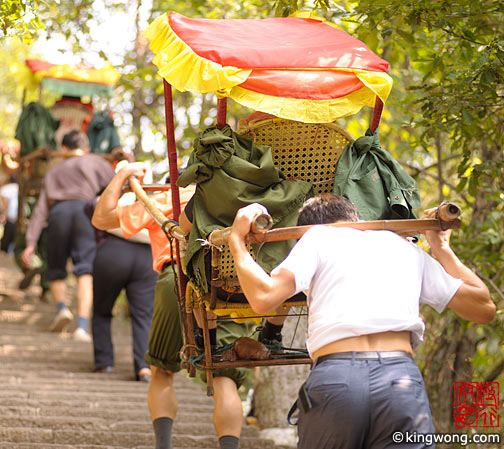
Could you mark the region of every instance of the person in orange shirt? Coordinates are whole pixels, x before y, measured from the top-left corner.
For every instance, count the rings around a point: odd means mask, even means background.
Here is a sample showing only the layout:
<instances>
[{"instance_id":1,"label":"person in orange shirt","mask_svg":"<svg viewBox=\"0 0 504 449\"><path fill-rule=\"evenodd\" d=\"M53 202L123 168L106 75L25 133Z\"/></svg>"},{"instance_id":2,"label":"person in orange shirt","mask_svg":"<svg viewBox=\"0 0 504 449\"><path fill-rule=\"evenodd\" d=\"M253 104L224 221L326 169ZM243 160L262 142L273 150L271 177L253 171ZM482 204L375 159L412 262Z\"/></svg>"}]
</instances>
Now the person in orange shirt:
<instances>
[{"instance_id":1,"label":"person in orange shirt","mask_svg":"<svg viewBox=\"0 0 504 449\"><path fill-rule=\"evenodd\" d=\"M162 229L154 221L140 202L127 206L119 206L118 202L123 186L130 176L135 176L141 181L145 173L145 166L141 163L130 163L118 172L104 191L97 203L92 222L96 228L104 230L120 227L127 239L142 229L148 229L152 250L154 270L160 273L156 286L154 309L146 358L151 367L152 376L148 394L148 402L155 433L157 449L172 449L171 437L173 421L177 412L178 406L174 383L174 374L180 370L180 361L179 354L183 344L182 331L178 301L175 292L174 266L172 264L170 245ZM243 419L241 399L238 394L238 387L244 379L240 378L242 372L230 374L225 374L214 379L214 422L221 449L238 449ZM173 210L170 191L166 191L150 197L160 211L168 218L173 218ZM182 210L194 194L194 187L190 186L179 190ZM180 217L180 225L187 233L190 229L191 223L183 211Z\"/></svg>"}]
</instances>

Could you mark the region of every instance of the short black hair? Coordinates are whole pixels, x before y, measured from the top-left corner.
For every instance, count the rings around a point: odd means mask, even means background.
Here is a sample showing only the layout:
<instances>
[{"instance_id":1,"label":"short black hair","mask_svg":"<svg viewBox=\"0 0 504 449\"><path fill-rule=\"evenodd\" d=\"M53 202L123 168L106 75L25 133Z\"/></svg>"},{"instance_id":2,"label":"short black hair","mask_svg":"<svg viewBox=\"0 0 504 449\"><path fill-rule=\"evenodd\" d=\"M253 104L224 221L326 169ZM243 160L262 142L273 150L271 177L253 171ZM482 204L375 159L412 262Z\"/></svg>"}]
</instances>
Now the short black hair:
<instances>
[{"instance_id":1,"label":"short black hair","mask_svg":"<svg viewBox=\"0 0 504 449\"><path fill-rule=\"evenodd\" d=\"M305 201L299 212L298 221L298 225L302 225L325 224L340 221L344 221L355 222L359 220L359 215L355 206L347 199L338 195L330 193L319 195Z\"/></svg>"},{"instance_id":2,"label":"short black hair","mask_svg":"<svg viewBox=\"0 0 504 449\"><path fill-rule=\"evenodd\" d=\"M63 137L62 141L62 145L72 150L77 149L85 149L89 148L89 140L86 134L80 131L74 130L68 133Z\"/></svg>"}]
</instances>

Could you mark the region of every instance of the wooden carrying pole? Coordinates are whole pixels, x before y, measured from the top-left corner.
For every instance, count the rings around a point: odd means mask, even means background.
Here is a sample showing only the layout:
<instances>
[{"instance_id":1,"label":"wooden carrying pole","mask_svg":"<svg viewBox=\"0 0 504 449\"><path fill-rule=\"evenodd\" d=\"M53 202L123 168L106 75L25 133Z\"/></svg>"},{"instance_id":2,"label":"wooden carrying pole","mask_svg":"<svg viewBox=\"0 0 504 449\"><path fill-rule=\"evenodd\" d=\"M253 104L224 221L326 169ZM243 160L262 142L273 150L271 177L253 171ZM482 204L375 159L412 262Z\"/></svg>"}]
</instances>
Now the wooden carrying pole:
<instances>
[{"instance_id":1,"label":"wooden carrying pole","mask_svg":"<svg viewBox=\"0 0 504 449\"><path fill-rule=\"evenodd\" d=\"M459 228L460 224L460 208L456 205L452 203L444 203L438 209L437 218L394 220L381 220L362 222L342 222L327 224L323 226L342 227L348 227L360 230L387 230L395 232L403 236L413 236L421 231L432 230L436 231ZM269 230L260 230L248 234L245 240L248 243L260 243L302 238L303 234L309 230L313 225L308 226L301 226L281 228ZM213 231L209 237L209 242L213 245L221 246L227 243L231 231L230 227L225 229Z\"/></svg>"},{"instance_id":2,"label":"wooden carrying pole","mask_svg":"<svg viewBox=\"0 0 504 449\"><path fill-rule=\"evenodd\" d=\"M165 223L168 220L165 216L150 199L136 177L132 176L128 179L131 190L136 194L138 200L141 201L153 219L160 227L164 227L165 230L177 240L183 240L187 234L175 223L171 222Z\"/></svg>"}]
</instances>

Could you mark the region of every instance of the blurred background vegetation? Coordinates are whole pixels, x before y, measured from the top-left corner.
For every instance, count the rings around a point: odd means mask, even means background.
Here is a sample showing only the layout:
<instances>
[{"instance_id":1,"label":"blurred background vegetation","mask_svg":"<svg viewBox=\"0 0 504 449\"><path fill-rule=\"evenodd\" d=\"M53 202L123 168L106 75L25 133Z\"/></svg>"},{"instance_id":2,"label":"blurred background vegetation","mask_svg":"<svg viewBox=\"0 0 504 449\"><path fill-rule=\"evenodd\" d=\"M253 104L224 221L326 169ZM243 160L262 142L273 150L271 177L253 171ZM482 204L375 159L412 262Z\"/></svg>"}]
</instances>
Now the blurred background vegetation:
<instances>
[{"instance_id":1,"label":"blurred background vegetation","mask_svg":"<svg viewBox=\"0 0 504 449\"><path fill-rule=\"evenodd\" d=\"M224 18L262 18L287 15L299 9L313 9L359 39L390 64L389 74L394 78L393 90L384 110L380 128L382 146L393 154L417 180L425 209L448 199L462 205L463 227L453 235L453 246L459 257L485 280L498 307L497 318L486 326L477 326L459 319L449 312L439 315L426 307L422 311L427 327L425 342L419 348L417 358L426 382L439 431L453 431L453 382L465 380L502 382L504 374L503 326L504 286L503 240L504 236L504 2L496 0L418 0L414 2L401 0L319 1L287 0L211 0L207 1L159 0L60 0L55 2L4 0L0 6L0 99L2 106L0 117L0 139L12 138L23 101L39 98L37 89L29 86L24 60L28 55L45 58L41 49L55 39L82 62L89 62L90 55L112 63L122 75L112 99L103 100L114 113L124 146L132 151L136 158L156 161L159 174L166 169L163 160L165 156L163 87L141 32L153 18L172 10L191 17ZM214 96L174 92L176 136L179 156L187 155L197 133L215 121L216 104ZM105 45L96 29L106 27L110 17L122 17L130 37L118 46ZM371 112L364 111L341 122L355 138L365 133ZM229 123L233 127L238 119L251 112L229 101ZM112 39L116 31L115 24L108 29ZM43 94L40 101L54 101ZM42 36L47 43L37 48Z\"/></svg>"}]
</instances>

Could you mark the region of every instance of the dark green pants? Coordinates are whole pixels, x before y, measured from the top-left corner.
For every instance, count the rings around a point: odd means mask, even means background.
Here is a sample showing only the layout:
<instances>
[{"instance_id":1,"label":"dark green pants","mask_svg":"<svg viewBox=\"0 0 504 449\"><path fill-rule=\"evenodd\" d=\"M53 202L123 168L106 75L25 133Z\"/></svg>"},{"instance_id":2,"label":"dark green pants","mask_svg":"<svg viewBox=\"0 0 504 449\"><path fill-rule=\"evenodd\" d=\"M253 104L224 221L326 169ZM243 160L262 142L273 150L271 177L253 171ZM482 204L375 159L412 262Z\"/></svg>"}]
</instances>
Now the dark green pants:
<instances>
[{"instance_id":1,"label":"dark green pants","mask_svg":"<svg viewBox=\"0 0 504 449\"><path fill-rule=\"evenodd\" d=\"M149 338L148 350L145 359L151 365L174 372L180 371L180 359L179 354L183 346L183 330L172 267L168 266L160 275L156 285L154 309ZM249 336L253 333L254 323L239 324L231 321L218 321L217 330L218 342L220 346L228 345L241 336ZM234 380L238 387L245 381L251 370L243 368L218 369L214 373L214 377L228 377ZM205 372L201 371L200 376L205 381Z\"/></svg>"}]
</instances>

